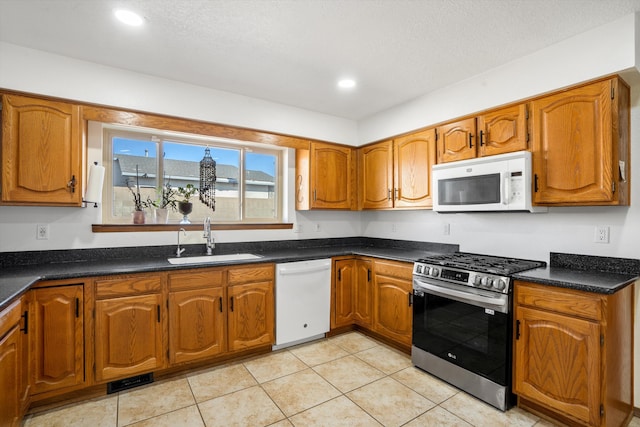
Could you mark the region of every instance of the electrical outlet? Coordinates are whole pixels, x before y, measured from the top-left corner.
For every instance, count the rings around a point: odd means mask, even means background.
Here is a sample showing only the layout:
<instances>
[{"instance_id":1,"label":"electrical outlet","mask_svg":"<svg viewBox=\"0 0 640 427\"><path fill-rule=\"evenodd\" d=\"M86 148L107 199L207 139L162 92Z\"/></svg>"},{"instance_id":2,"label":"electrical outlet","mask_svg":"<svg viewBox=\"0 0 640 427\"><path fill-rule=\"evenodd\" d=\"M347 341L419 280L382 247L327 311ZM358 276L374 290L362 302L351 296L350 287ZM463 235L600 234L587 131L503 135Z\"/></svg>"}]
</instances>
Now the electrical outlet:
<instances>
[{"instance_id":1,"label":"electrical outlet","mask_svg":"<svg viewBox=\"0 0 640 427\"><path fill-rule=\"evenodd\" d=\"M49 238L49 225L47 224L37 224L36 231L36 239L39 240L48 240Z\"/></svg>"},{"instance_id":2,"label":"electrical outlet","mask_svg":"<svg viewBox=\"0 0 640 427\"><path fill-rule=\"evenodd\" d=\"M449 223L445 223L443 227L443 234L446 235L450 235L450 225Z\"/></svg>"},{"instance_id":3,"label":"electrical outlet","mask_svg":"<svg viewBox=\"0 0 640 427\"><path fill-rule=\"evenodd\" d=\"M394 233L397 232L397 225L396 223L392 223L391 231Z\"/></svg>"},{"instance_id":4,"label":"electrical outlet","mask_svg":"<svg viewBox=\"0 0 640 427\"><path fill-rule=\"evenodd\" d=\"M302 224L296 223L294 223L293 228L293 232L296 233L301 233L303 229Z\"/></svg>"},{"instance_id":5,"label":"electrical outlet","mask_svg":"<svg viewBox=\"0 0 640 427\"><path fill-rule=\"evenodd\" d=\"M316 223L315 226L315 230L316 232L320 232L320 230L321 228L319 223Z\"/></svg>"},{"instance_id":6,"label":"electrical outlet","mask_svg":"<svg viewBox=\"0 0 640 427\"><path fill-rule=\"evenodd\" d=\"M608 244L610 241L610 227L608 226L595 226L594 242L599 243L603 243Z\"/></svg>"}]
</instances>

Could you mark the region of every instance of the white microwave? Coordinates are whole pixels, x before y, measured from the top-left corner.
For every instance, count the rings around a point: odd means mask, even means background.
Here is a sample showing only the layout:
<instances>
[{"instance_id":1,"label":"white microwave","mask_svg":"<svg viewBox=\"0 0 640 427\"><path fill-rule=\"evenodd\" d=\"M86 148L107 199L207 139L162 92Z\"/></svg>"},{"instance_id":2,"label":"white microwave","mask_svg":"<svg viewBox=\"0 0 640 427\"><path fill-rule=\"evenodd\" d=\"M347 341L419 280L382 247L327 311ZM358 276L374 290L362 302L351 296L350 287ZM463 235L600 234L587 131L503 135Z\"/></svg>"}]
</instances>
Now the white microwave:
<instances>
[{"instance_id":1,"label":"white microwave","mask_svg":"<svg viewBox=\"0 0 640 427\"><path fill-rule=\"evenodd\" d=\"M515 211L546 212L548 208L532 206L532 180L531 153L527 151L520 151L511 153L434 165L432 171L433 210L437 212L479 212L483 211L500 212Z\"/></svg>"}]
</instances>

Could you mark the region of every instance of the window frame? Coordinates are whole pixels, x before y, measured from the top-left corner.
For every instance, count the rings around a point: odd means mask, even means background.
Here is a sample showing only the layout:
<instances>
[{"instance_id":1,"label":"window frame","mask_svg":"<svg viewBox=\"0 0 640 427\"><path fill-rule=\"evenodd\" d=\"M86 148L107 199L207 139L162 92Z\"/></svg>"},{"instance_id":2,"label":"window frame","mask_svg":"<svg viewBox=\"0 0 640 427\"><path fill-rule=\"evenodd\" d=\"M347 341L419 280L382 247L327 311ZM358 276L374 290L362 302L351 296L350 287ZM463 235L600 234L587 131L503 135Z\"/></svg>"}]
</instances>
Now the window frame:
<instances>
[{"instance_id":1,"label":"window frame","mask_svg":"<svg viewBox=\"0 0 640 427\"><path fill-rule=\"evenodd\" d=\"M287 197L285 193L286 155L287 146L266 144L227 138L137 126L101 123L102 127L102 156L105 169L105 185L103 193L102 214L102 226L93 227L95 231L105 231L109 228L129 228L132 222L127 216L114 217L112 208L113 192L113 137L121 137L147 141L156 143L156 187L165 181L159 177L164 176L163 149L163 144L167 142L203 146L214 148L239 150L238 185L239 220L231 220L213 219L220 228L237 226L243 228L256 224L256 228L287 226L288 224L284 222ZM246 162L247 152L251 152L275 156L274 191L274 217L264 218L246 218ZM173 228L179 224L175 221L164 224L155 224L152 219L145 224L134 225L137 227L153 227L154 229ZM193 224L203 224L198 217Z\"/></svg>"}]
</instances>

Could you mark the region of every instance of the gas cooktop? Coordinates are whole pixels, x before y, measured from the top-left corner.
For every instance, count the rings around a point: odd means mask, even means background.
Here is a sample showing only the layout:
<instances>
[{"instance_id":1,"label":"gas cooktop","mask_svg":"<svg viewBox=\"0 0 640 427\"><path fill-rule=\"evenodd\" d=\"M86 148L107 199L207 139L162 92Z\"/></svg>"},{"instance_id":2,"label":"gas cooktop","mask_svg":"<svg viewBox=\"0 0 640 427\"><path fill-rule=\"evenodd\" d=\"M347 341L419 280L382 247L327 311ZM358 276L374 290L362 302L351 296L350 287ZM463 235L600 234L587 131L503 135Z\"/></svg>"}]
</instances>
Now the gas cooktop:
<instances>
[{"instance_id":1,"label":"gas cooktop","mask_svg":"<svg viewBox=\"0 0 640 427\"><path fill-rule=\"evenodd\" d=\"M487 255L459 252L453 252L429 257L418 260L419 263L435 264L448 267L456 268L464 270L491 273L506 276L532 269L545 266L545 262Z\"/></svg>"}]
</instances>

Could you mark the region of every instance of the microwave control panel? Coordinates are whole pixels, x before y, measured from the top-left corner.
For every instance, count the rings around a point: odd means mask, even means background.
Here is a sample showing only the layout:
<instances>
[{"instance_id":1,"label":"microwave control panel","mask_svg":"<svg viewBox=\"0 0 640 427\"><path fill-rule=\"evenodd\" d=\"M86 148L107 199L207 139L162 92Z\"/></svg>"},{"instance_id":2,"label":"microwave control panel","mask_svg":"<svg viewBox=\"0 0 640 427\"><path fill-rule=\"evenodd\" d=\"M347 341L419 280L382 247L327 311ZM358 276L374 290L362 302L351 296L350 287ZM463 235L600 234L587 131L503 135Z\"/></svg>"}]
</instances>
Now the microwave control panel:
<instances>
[{"instance_id":1,"label":"microwave control panel","mask_svg":"<svg viewBox=\"0 0 640 427\"><path fill-rule=\"evenodd\" d=\"M525 189L524 187L525 183L524 177L522 171L512 172L509 179L509 204L512 204L522 202L524 197Z\"/></svg>"}]
</instances>

